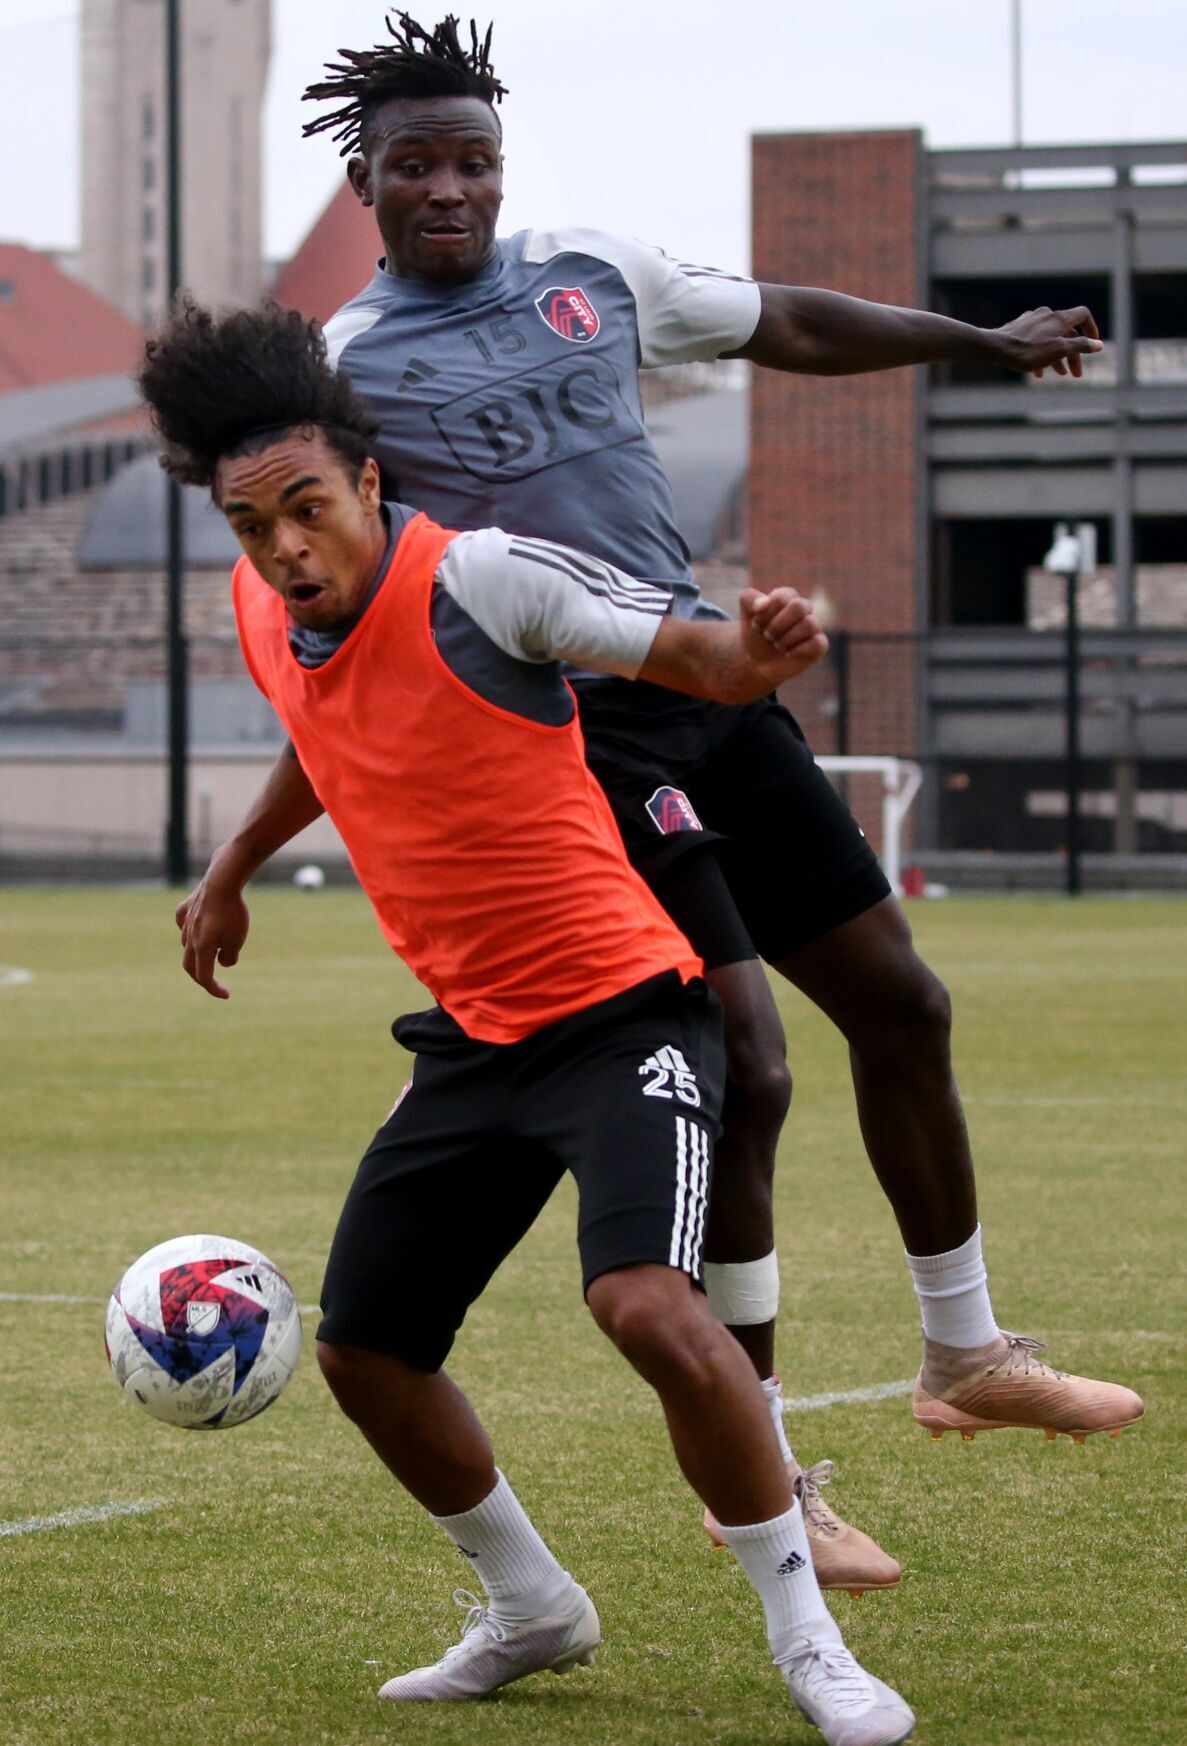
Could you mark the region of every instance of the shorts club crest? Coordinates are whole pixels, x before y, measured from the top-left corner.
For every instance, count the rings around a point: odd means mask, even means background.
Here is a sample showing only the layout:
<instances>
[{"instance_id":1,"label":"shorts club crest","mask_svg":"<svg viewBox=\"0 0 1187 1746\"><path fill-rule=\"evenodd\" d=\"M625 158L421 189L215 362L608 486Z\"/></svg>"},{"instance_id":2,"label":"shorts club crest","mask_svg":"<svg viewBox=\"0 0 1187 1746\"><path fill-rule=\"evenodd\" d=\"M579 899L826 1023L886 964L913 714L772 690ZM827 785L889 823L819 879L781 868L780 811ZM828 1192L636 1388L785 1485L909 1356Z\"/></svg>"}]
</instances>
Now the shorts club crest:
<instances>
[{"instance_id":1,"label":"shorts club crest","mask_svg":"<svg viewBox=\"0 0 1187 1746\"><path fill-rule=\"evenodd\" d=\"M646 803L646 810L658 830L666 836L685 831L701 831L703 827L686 794L673 786L661 786L655 790Z\"/></svg>"},{"instance_id":2,"label":"shorts club crest","mask_svg":"<svg viewBox=\"0 0 1187 1746\"><path fill-rule=\"evenodd\" d=\"M592 303L580 287L550 287L535 299L535 306L545 323L561 337L574 343L585 343L594 339L600 330L600 319Z\"/></svg>"}]
</instances>

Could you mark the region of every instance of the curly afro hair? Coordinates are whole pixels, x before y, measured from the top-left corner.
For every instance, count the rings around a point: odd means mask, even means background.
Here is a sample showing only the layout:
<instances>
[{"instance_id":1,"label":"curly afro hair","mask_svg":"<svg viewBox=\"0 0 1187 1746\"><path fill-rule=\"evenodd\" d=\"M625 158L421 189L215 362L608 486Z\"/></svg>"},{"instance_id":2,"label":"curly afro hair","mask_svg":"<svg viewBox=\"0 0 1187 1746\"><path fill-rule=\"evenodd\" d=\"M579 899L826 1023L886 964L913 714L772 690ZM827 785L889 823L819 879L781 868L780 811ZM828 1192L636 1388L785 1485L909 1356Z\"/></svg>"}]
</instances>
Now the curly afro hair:
<instances>
[{"instance_id":1,"label":"curly afro hair","mask_svg":"<svg viewBox=\"0 0 1187 1746\"><path fill-rule=\"evenodd\" d=\"M273 303L218 315L186 298L159 333L147 341L137 383L165 445L161 465L179 482L213 487L219 460L261 448L294 429L319 428L352 477L357 478L378 425L360 401L348 378L331 368L318 324Z\"/></svg>"}]
</instances>

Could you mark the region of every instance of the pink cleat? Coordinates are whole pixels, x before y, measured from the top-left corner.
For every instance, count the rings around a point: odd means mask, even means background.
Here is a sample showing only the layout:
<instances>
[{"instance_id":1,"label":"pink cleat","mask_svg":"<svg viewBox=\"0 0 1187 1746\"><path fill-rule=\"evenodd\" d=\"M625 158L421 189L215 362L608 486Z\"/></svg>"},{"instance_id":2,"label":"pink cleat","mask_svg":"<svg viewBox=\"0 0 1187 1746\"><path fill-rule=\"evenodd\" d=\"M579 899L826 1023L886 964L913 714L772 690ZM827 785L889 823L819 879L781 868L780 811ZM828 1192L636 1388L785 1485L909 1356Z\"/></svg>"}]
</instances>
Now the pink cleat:
<instances>
[{"instance_id":1,"label":"pink cleat","mask_svg":"<svg viewBox=\"0 0 1187 1746\"><path fill-rule=\"evenodd\" d=\"M950 1430L971 1441L979 1431L1013 1428L1040 1428L1051 1441L1063 1432L1081 1444L1090 1433L1106 1431L1113 1435L1142 1418L1145 1404L1130 1388L1058 1371L1037 1358L1043 1343L1031 1338L1002 1332L994 1342L970 1352L925 1340L924 1362L914 1389L912 1408L914 1419L937 1439Z\"/></svg>"},{"instance_id":2,"label":"pink cleat","mask_svg":"<svg viewBox=\"0 0 1187 1746\"><path fill-rule=\"evenodd\" d=\"M821 1497L821 1488L831 1482L835 1463L826 1459L803 1471L793 1459L788 1465L794 1492L801 1502L805 1525L818 1584L823 1589L843 1590L855 1596L874 1590L890 1588L899 1582L902 1573L900 1564L880 1548L874 1539L840 1518ZM706 1509L703 1523L716 1551L726 1547L715 1517Z\"/></svg>"}]
</instances>

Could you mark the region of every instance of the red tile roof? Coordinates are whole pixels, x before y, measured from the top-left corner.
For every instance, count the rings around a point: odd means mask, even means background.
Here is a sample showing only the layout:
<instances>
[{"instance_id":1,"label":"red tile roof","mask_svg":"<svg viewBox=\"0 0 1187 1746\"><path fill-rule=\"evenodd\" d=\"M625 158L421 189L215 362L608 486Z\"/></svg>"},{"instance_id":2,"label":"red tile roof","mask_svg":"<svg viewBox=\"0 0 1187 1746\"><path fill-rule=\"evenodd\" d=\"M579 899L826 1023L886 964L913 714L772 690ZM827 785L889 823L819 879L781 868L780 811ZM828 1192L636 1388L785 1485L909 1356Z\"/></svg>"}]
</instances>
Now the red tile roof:
<instances>
[{"instance_id":1,"label":"red tile roof","mask_svg":"<svg viewBox=\"0 0 1187 1746\"><path fill-rule=\"evenodd\" d=\"M107 301L58 268L46 255L18 244L0 243L0 393L81 378L130 372L135 366L143 344L138 327Z\"/></svg>"},{"instance_id":2,"label":"red tile roof","mask_svg":"<svg viewBox=\"0 0 1187 1746\"><path fill-rule=\"evenodd\" d=\"M280 271L271 291L277 301L323 323L369 282L383 250L372 209L363 207L347 182L343 183L292 258Z\"/></svg>"}]
</instances>

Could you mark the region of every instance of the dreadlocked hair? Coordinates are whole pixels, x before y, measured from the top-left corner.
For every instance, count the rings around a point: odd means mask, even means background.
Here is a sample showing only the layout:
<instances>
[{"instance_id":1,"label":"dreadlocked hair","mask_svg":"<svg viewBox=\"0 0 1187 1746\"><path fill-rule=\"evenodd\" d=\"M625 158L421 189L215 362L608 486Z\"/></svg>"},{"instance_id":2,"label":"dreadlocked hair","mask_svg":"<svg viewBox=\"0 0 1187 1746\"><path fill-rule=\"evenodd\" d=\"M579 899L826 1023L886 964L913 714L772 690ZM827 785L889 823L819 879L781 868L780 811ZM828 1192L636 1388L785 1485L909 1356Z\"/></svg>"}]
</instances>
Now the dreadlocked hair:
<instances>
[{"instance_id":1,"label":"dreadlocked hair","mask_svg":"<svg viewBox=\"0 0 1187 1746\"><path fill-rule=\"evenodd\" d=\"M339 50L341 61L326 63L327 80L309 86L302 100L323 101L347 100L339 108L303 125L305 138L328 131L339 142L342 157L365 151L367 130L375 109L392 99L473 96L494 106L507 92L490 67L491 26L480 40L476 21L470 20L470 47L464 48L459 36L459 18L449 14L429 32L403 11L385 18L385 26L394 44L378 44L368 51Z\"/></svg>"},{"instance_id":2,"label":"dreadlocked hair","mask_svg":"<svg viewBox=\"0 0 1187 1746\"><path fill-rule=\"evenodd\" d=\"M348 378L331 368L320 328L297 312L271 303L218 316L185 298L160 332L147 341L137 383L165 445L160 464L180 483L213 486L220 459L255 451L294 431L317 427L356 482L378 425L361 403Z\"/></svg>"}]
</instances>

